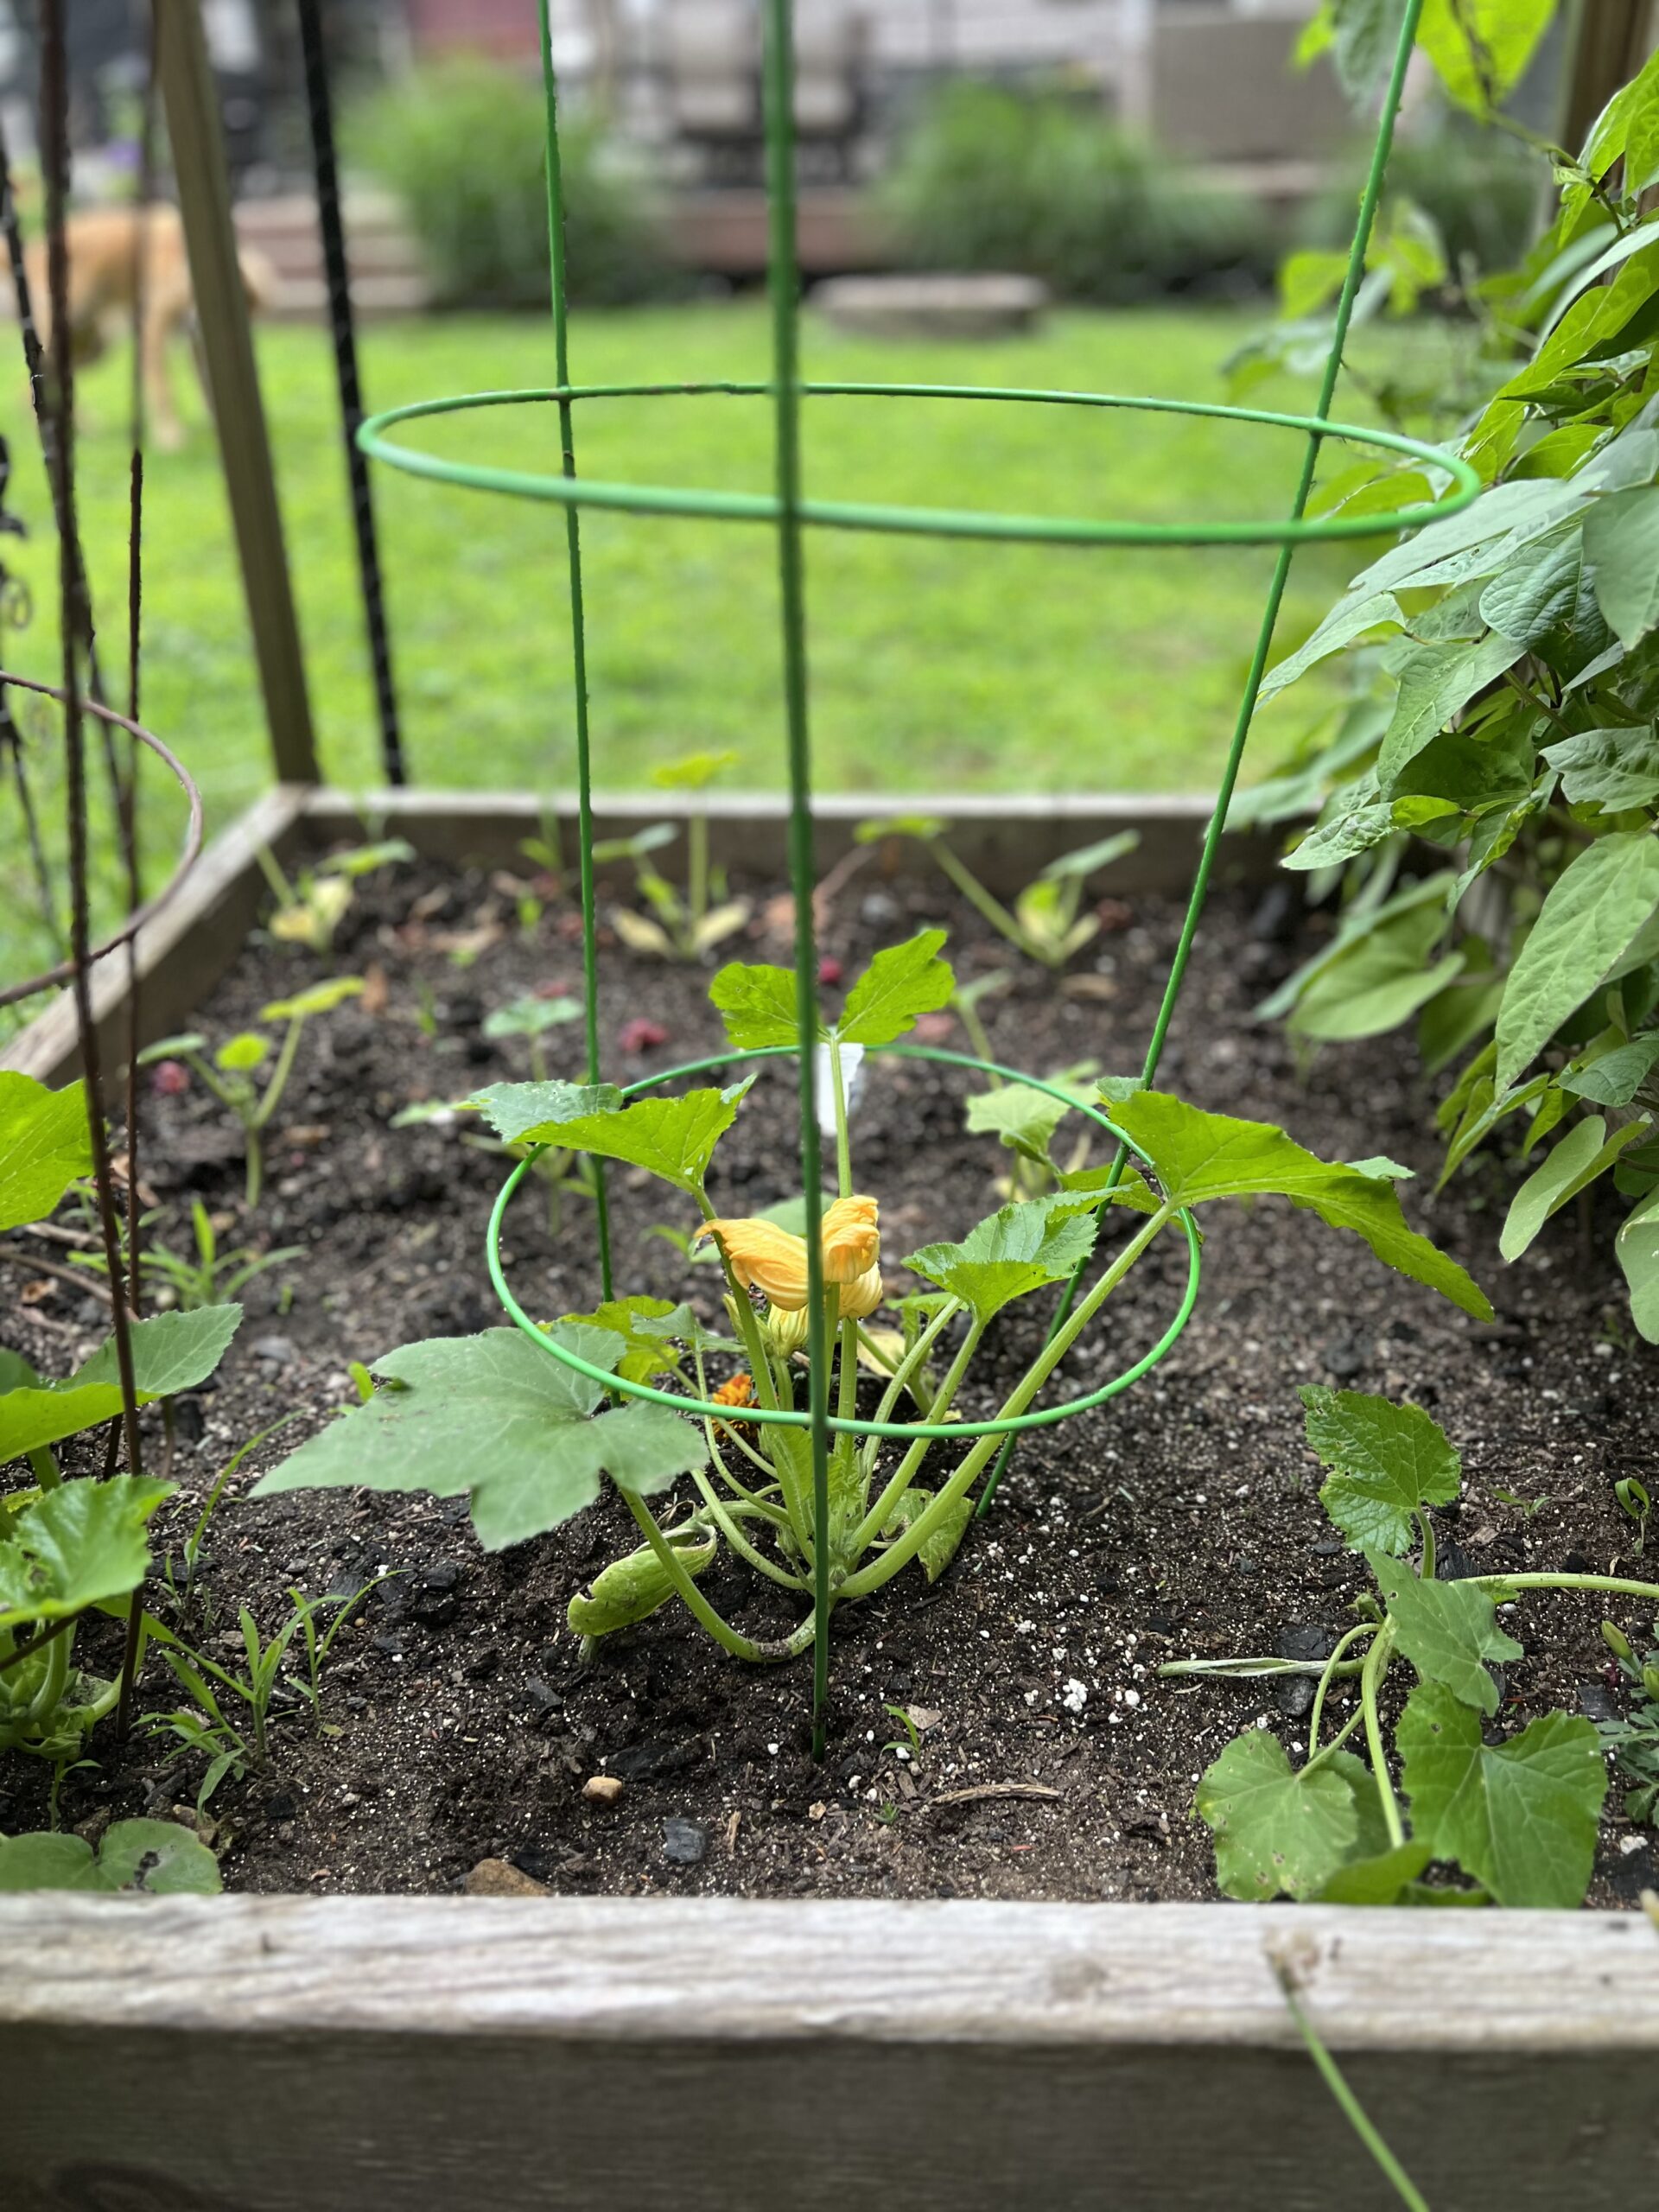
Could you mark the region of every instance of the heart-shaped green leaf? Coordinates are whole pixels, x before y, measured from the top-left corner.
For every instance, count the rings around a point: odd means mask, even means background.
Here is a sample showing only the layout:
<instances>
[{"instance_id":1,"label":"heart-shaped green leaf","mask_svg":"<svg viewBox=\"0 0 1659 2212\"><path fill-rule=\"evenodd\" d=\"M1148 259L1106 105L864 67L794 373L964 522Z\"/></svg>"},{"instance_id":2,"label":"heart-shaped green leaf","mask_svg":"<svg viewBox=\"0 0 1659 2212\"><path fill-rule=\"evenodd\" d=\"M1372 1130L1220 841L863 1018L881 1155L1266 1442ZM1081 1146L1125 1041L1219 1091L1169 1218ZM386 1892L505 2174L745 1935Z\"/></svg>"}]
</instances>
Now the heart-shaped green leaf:
<instances>
[{"instance_id":1,"label":"heart-shaped green leaf","mask_svg":"<svg viewBox=\"0 0 1659 2212\"><path fill-rule=\"evenodd\" d=\"M1196 1796L1194 1809L1215 1834L1217 1883L1226 1895L1241 1900L1262 1902L1281 1894L1295 1897L1313 1894L1334 1873L1360 1839L1361 1819L1352 1784L1332 1763L1306 1774L1292 1769L1279 1739L1267 1730L1251 1730L1234 1738L1206 1771Z\"/></svg>"},{"instance_id":2,"label":"heart-shaped green leaf","mask_svg":"<svg viewBox=\"0 0 1659 2212\"><path fill-rule=\"evenodd\" d=\"M92 1172L91 1141L84 1087L79 1082L55 1091L20 1071L0 1071L0 1232L51 1215L71 1183Z\"/></svg>"},{"instance_id":3,"label":"heart-shaped green leaf","mask_svg":"<svg viewBox=\"0 0 1659 2212\"><path fill-rule=\"evenodd\" d=\"M1309 1385L1301 1390L1308 1444L1332 1473L1320 1491L1320 1501L1332 1522L1354 1545L1397 1554L1408 1549L1415 1533L1415 1515L1423 1506L1449 1504L1459 1493L1461 1458L1431 1417L1416 1406L1395 1404L1381 1396Z\"/></svg>"},{"instance_id":4,"label":"heart-shaped green leaf","mask_svg":"<svg viewBox=\"0 0 1659 2212\"><path fill-rule=\"evenodd\" d=\"M1482 1715L1440 1683L1423 1683L1413 1691L1395 1731L1405 1787L1416 1837L1484 1884L1500 1904L1518 1907L1572 1909L1582 1904L1592 1871L1607 1773L1595 1727L1586 1719L1554 1712L1534 1721L1516 1737L1494 1747L1484 1743Z\"/></svg>"}]
</instances>

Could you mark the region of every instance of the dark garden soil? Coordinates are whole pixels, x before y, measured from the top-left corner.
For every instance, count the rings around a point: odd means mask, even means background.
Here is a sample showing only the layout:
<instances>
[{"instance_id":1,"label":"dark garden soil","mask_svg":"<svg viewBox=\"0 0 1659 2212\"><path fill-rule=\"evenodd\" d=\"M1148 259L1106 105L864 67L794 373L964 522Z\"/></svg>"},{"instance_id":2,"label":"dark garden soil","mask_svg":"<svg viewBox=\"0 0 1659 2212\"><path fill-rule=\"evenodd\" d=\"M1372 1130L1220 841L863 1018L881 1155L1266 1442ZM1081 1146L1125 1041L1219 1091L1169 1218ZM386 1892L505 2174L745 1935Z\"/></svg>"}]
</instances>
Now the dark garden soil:
<instances>
[{"instance_id":1,"label":"dark garden soil","mask_svg":"<svg viewBox=\"0 0 1659 2212\"><path fill-rule=\"evenodd\" d=\"M933 1589L913 1572L836 1618L828 1759L808 1756L809 1663L757 1671L727 1658L677 1609L607 1641L586 1665L563 1618L569 1598L635 1535L613 1499L543 1540L486 1556L459 1502L328 1492L248 1501L252 1476L355 1395L346 1364L414 1339L498 1325L482 1240L503 1165L439 1127L389 1128L400 1107L529 1072L521 1045L483 1039L486 1012L525 989L580 986L576 917L556 900L526 937L501 880L408 869L363 891L329 960L256 940L200 1017L216 1040L256 1016L262 1003L326 972L372 973L372 1000L310 1025L271 1150L269 1195L250 1224L217 1109L198 1092L149 1098L145 1178L176 1217L199 1196L222 1218L222 1241L302 1249L246 1289L247 1317L216 1382L178 1405L180 1494L158 1521L158 1551L176 1547L229 1452L284 1413L300 1418L243 1468L209 1535L200 1647L232 1664L238 1605L276 1628L289 1588L346 1593L391 1569L334 1648L321 1734L289 1704L266 1773L223 1782L209 1804L228 1887L257 1891L445 1891L493 1859L557 1891L1163 1899L1214 1896L1208 1834L1188 1816L1198 1772L1237 1729L1259 1723L1301 1748L1309 1685L1163 1683L1154 1670L1173 1656L1328 1650L1363 1579L1322 1518L1295 1389L1313 1380L1409 1395L1432 1411L1465 1455L1465 1497L1439 1518L1444 1571L1637 1568L1613 1480L1659 1471L1659 1360L1630 1332L1605 1221L1562 1217L1519 1267L1497 1262L1495 1233L1512 1171L1485 1163L1437 1202L1424 1080L1397 1039L1327 1052L1306 1070L1250 1010L1312 941L1284 893L1219 895L1201 939L1162 1071L1168 1085L1208 1108L1274 1120L1331 1158L1387 1154L1419 1171L1406 1211L1478 1275L1500 1312L1486 1328L1382 1267L1356 1242L1277 1202L1211 1211L1198 1316L1155 1374L1103 1408L1027 1438L996 1503ZM1000 1057L1039 1074L1091 1055L1113 1072L1139 1065L1179 917L1167 902L1123 908L1059 988L998 943L943 887L880 884L873 868L848 884L823 923L823 950L846 970L925 921L948 922L959 973L1012 970L985 1013ZM989 1211L1007 1155L963 1130L963 1076L892 1060L871 1065L854 1122L859 1186L879 1195L888 1259ZM721 1046L702 972L659 964L605 944L600 1000L609 1071L626 1080ZM1617 1709L1593 1600L1546 1595L1505 1617L1529 1649L1503 1684L1506 1729L1556 1704L1604 1717ZM62 1788L61 1818L79 1828L193 1801L201 1764L139 1733L123 1749L105 1729ZM574 1198L554 1239L531 1189L510 1219L511 1274L532 1312L591 1307L599 1290L590 1206ZM796 1188L789 1080L773 1070L721 1147L713 1183L724 1211L756 1211ZM1185 1257L1174 1242L1141 1267L1065 1370L1073 1392L1095 1385L1148 1346L1175 1306ZM60 1373L102 1330L85 1293L0 1263L0 1338ZM691 1226L690 1204L624 1173L612 1181L618 1268L626 1287L713 1297L651 1223ZM1651 1834L1608 1815L1592 1901L1620 1904L1659 1879ZM1034 1301L1004 1323L963 1410L986 1414L1034 1349L1044 1317ZM745 1567L721 1566L703 1586L728 1616L771 1634L788 1618ZM19 1758L0 1758L0 1831L43 1822L48 1777ZM83 1630L83 1663L113 1671L117 1629ZM577 1072L579 1029L550 1032L552 1072ZM749 957L788 957L760 909ZM610 1807L583 1796L594 1776L623 1784ZM151 1660L143 1702L167 1701L161 1667Z\"/></svg>"}]
</instances>

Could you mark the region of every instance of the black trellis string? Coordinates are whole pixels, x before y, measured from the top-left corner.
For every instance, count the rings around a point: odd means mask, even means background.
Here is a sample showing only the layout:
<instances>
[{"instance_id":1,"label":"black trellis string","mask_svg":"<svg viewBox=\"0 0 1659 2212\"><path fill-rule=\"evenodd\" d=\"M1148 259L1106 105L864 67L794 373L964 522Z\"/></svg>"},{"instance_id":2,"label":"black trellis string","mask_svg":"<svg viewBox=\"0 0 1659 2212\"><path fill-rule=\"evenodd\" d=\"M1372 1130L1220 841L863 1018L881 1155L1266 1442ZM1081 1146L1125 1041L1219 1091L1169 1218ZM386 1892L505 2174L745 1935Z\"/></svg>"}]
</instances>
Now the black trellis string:
<instances>
[{"instance_id":1,"label":"black trellis string","mask_svg":"<svg viewBox=\"0 0 1659 2212\"><path fill-rule=\"evenodd\" d=\"M73 590L63 612L86 655L90 692L94 700L105 698L97 652L90 589L83 555L73 514L65 518L60 490L61 476L53 449L57 434L47 388L48 358L35 319L26 255L3 123L0 123L0 227L3 228L14 288L22 346L60 538L67 539L73 561ZM122 804L122 782L112 735L106 726L101 726L103 751L111 797L118 810ZM54 315L53 364L60 358Z\"/></svg>"},{"instance_id":2,"label":"black trellis string","mask_svg":"<svg viewBox=\"0 0 1659 2212\"><path fill-rule=\"evenodd\" d=\"M41 914L50 942L60 956L66 949L24 755L24 734L13 711L10 687L0 682L0 753L6 756L22 821ZM0 627L26 627L29 618L28 589L0 563ZM9 442L0 434L0 537L26 535L23 521L7 511L6 501L11 474Z\"/></svg>"},{"instance_id":3,"label":"black trellis string","mask_svg":"<svg viewBox=\"0 0 1659 2212\"><path fill-rule=\"evenodd\" d=\"M367 458L357 444L357 432L364 418L322 22L320 0L298 0L319 224L323 251L332 339L343 424L346 467L365 624L372 660L384 767L388 784L401 787L406 776Z\"/></svg>"},{"instance_id":4,"label":"black trellis string","mask_svg":"<svg viewBox=\"0 0 1659 2212\"><path fill-rule=\"evenodd\" d=\"M73 982L98 1211L111 1299L111 1313L129 1473L137 1476L142 1462L130 1317L122 1294L119 1237L104 1112L100 1047L92 1008L86 787L75 619L83 578L75 522L73 348L68 315L68 262L66 224L69 162L68 86L63 0L41 0L41 141L47 206L48 286L52 308L52 404L56 417L49 452L57 474L55 505L60 517L59 580L64 701L68 845L72 906ZM143 1590L132 1595L118 1707L118 1729L127 1730Z\"/></svg>"}]
</instances>

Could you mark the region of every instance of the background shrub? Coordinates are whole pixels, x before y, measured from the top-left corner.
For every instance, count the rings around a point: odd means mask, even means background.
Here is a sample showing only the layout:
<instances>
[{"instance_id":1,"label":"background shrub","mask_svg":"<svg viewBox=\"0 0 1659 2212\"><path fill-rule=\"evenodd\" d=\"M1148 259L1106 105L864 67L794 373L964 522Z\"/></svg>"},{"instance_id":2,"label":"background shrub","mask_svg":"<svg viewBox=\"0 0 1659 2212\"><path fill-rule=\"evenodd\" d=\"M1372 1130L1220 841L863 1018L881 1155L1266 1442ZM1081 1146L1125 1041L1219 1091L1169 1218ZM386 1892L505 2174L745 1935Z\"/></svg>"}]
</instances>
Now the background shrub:
<instances>
[{"instance_id":1,"label":"background shrub","mask_svg":"<svg viewBox=\"0 0 1659 2212\"><path fill-rule=\"evenodd\" d=\"M1052 92L1028 93L963 79L937 95L906 136L878 195L878 207L899 252L911 264L949 270L1007 269L1039 276L1065 297L1117 303L1230 275L1261 281L1272 268L1271 226L1255 203L1208 190L1167 157L1122 130L1097 111Z\"/></svg>"},{"instance_id":2,"label":"background shrub","mask_svg":"<svg viewBox=\"0 0 1659 2212\"><path fill-rule=\"evenodd\" d=\"M1388 178L1390 195L1412 200L1434 219L1453 272L1469 257L1483 273L1504 269L1519 260L1540 226L1542 187L1538 156L1515 139L1491 130L1483 132L1459 118L1441 113L1430 135L1401 137L1390 158ZM1351 237L1355 212L1369 155L1368 146L1347 158L1338 181L1313 201L1305 218L1305 243L1314 247L1345 249Z\"/></svg>"},{"instance_id":3,"label":"background shrub","mask_svg":"<svg viewBox=\"0 0 1659 2212\"><path fill-rule=\"evenodd\" d=\"M486 63L466 60L422 72L367 95L347 113L345 137L348 160L399 199L423 250L436 300L448 306L544 306L549 291L542 93L537 81ZM638 182L618 167L601 124L579 116L561 122L562 168L568 209L569 296L588 304L620 304L671 293L678 286Z\"/></svg>"}]
</instances>

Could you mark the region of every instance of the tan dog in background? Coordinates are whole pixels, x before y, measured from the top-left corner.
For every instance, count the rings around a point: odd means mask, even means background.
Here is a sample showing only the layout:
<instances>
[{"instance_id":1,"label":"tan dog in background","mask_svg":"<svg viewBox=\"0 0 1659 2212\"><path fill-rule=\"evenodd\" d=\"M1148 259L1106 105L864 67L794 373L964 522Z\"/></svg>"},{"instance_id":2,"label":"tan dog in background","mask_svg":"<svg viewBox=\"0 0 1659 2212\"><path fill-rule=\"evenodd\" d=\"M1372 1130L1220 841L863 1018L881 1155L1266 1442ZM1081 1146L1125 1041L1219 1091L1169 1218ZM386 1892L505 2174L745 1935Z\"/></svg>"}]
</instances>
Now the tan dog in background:
<instances>
[{"instance_id":1,"label":"tan dog in background","mask_svg":"<svg viewBox=\"0 0 1659 2212\"><path fill-rule=\"evenodd\" d=\"M168 344L177 334L194 335L194 296L181 219L175 207L161 201L147 207L117 206L74 211L67 217L68 306L74 358L78 363L92 362L130 330L142 265L142 327L139 336L143 390L157 442L166 450L178 449L184 438L174 401L168 365ZM37 239L28 248L27 263L34 316L43 346L50 349L51 312L46 243ZM238 257L251 312L268 305L275 288L272 273L258 257L243 251Z\"/></svg>"}]
</instances>

